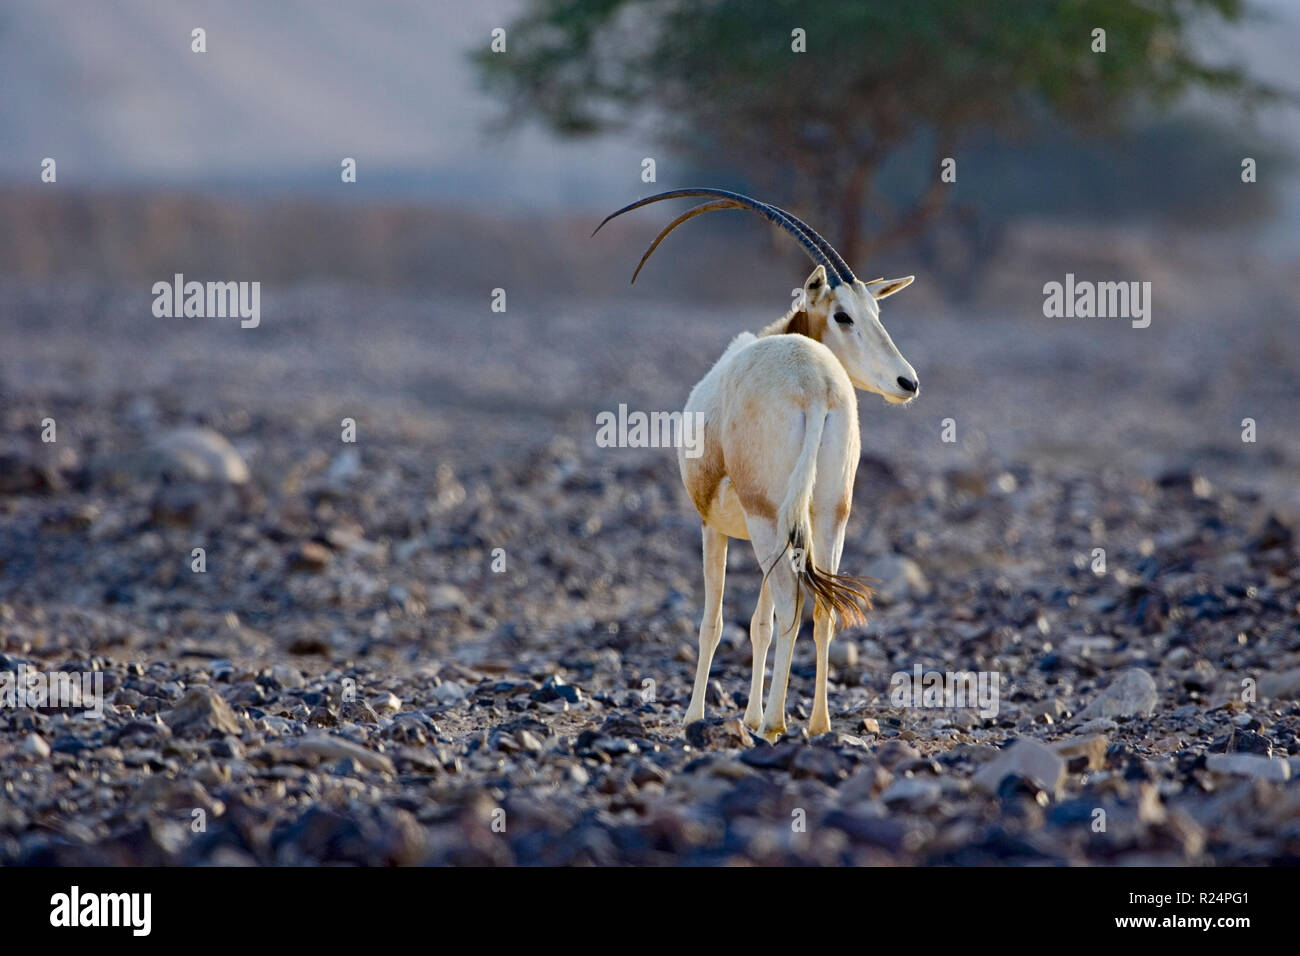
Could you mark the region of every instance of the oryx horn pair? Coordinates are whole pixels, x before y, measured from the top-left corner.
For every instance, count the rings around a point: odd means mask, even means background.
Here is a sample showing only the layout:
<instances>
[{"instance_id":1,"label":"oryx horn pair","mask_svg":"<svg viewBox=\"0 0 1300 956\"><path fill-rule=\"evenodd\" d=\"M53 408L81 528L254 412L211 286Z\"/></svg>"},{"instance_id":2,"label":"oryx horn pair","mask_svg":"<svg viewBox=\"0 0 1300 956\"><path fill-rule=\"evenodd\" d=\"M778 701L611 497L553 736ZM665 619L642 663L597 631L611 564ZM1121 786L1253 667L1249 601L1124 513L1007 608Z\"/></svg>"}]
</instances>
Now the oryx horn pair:
<instances>
[{"instance_id":1,"label":"oryx horn pair","mask_svg":"<svg viewBox=\"0 0 1300 956\"><path fill-rule=\"evenodd\" d=\"M654 202L682 197L711 197L711 201L701 204L680 215L661 231L642 257L632 278L633 282L648 259L666 236L678 226L695 217L713 211L728 209L747 209L760 214L795 237L807 252L812 260L826 269L830 286L835 287L843 283L852 283L857 280L851 269L834 248L812 228L792 214L780 208L731 191L711 188L690 188L664 192L636 201L607 216L593 232L593 236L609 221L622 214Z\"/></svg>"}]
</instances>

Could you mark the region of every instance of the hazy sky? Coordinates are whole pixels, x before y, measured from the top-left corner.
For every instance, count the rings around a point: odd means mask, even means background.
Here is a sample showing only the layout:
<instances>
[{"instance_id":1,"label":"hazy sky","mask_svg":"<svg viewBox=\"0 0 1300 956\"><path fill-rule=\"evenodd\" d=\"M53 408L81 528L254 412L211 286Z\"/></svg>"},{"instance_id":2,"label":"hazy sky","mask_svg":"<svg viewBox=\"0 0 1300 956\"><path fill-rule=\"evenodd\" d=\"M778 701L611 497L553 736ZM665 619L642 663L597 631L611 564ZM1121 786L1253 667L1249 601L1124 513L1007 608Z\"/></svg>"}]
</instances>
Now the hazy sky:
<instances>
[{"instance_id":1,"label":"hazy sky","mask_svg":"<svg viewBox=\"0 0 1300 956\"><path fill-rule=\"evenodd\" d=\"M439 195L468 191L542 203L568 202L598 183L624 187L639 182L639 162L650 146L607 138L597 142L559 143L538 129L489 138L483 122L499 108L479 91L466 54L477 44L487 45L492 27L507 25L516 3L497 0L330 0L203 0L58 0L52 3L0 3L0 178L35 180L42 156L56 158L61 182L206 185L221 182L329 188L337 184L340 158L357 157L360 181L392 171L417 178L414 187ZM207 30L207 53L190 52L190 31L197 25Z\"/></svg>"},{"instance_id":2,"label":"hazy sky","mask_svg":"<svg viewBox=\"0 0 1300 956\"><path fill-rule=\"evenodd\" d=\"M492 139L483 124L499 107L478 89L465 55L474 46L487 44L492 27L508 25L515 0L87 0L56 0L46 3L2 1L0 15L0 180L36 182L42 156L57 158L60 183L211 186L225 184L323 190L336 186L342 156L357 157L361 183L437 198L474 196L474 203L556 205L582 201L603 208L611 197L641 190L639 159L650 154L660 159L659 182L675 181L651 139L624 135L561 144L536 128ZM1266 0L1280 19L1249 28L1232 46L1246 53L1259 76L1298 86L1293 58L1300 47L1300 1ZM190 52L190 31L198 25L207 30L208 53ZM1294 114L1281 135L1300 146Z\"/></svg>"}]
</instances>

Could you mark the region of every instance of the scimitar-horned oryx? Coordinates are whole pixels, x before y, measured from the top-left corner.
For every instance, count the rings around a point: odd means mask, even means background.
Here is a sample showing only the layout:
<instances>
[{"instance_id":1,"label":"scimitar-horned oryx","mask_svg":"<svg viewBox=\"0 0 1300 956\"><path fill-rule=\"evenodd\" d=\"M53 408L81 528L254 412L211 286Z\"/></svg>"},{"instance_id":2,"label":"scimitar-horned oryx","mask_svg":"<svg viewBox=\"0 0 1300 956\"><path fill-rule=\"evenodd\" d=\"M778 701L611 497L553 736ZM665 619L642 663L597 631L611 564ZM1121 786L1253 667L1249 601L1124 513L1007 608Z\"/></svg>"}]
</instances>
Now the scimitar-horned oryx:
<instances>
[{"instance_id":1,"label":"scimitar-horned oryx","mask_svg":"<svg viewBox=\"0 0 1300 956\"><path fill-rule=\"evenodd\" d=\"M798 240L816 264L795 307L759 332L739 334L689 396L685 414L703 413L703 452L691 458L679 447L681 479L702 518L705 597L696 674L685 723L702 719L709 671L722 631L722 601L728 538L750 539L765 576L750 627L753 669L745 723L773 741L785 733L785 697L805 591L814 598L815 690L809 732L815 735L831 731L827 699L828 654L834 628L864 622L872 591L863 579L838 573L860 449L856 388L881 395L887 403L908 404L920 393L917 376L880 323L879 301L908 286L914 277L860 281L829 243L798 218L777 207L731 191L699 188L668 191L634 202L607 217L597 231L614 217L648 204L678 197L708 197L708 201L678 216L656 238L640 261L632 281L659 244L675 227L705 212L743 208L760 214ZM765 709L760 708L766 654L772 637L774 612L778 626L775 667Z\"/></svg>"}]
</instances>

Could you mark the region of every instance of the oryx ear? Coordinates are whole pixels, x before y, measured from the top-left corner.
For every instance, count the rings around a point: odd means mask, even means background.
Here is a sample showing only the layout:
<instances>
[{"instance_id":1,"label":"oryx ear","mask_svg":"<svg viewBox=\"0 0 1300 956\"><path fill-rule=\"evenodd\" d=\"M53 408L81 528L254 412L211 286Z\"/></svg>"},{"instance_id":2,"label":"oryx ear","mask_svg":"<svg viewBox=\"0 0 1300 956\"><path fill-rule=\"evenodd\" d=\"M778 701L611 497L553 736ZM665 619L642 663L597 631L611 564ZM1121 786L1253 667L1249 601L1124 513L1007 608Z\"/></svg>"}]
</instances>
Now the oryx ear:
<instances>
[{"instance_id":1,"label":"oryx ear","mask_svg":"<svg viewBox=\"0 0 1300 956\"><path fill-rule=\"evenodd\" d=\"M879 279L866 283L866 287L877 301L890 296L904 289L914 281L914 275L900 278L890 279Z\"/></svg>"},{"instance_id":2,"label":"oryx ear","mask_svg":"<svg viewBox=\"0 0 1300 956\"><path fill-rule=\"evenodd\" d=\"M813 270L804 284L805 294L805 309L814 306L829 290L829 285L825 268L819 264Z\"/></svg>"}]
</instances>

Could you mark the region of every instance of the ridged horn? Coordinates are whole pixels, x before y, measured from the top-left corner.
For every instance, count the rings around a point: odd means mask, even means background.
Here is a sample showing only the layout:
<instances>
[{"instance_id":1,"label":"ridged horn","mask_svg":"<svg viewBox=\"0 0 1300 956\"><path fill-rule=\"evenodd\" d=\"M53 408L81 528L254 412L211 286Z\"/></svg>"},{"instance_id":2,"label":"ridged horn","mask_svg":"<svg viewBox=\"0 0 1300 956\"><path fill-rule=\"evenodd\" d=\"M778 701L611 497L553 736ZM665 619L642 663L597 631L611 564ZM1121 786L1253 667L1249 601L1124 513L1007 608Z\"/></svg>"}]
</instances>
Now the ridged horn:
<instances>
[{"instance_id":1,"label":"ridged horn","mask_svg":"<svg viewBox=\"0 0 1300 956\"><path fill-rule=\"evenodd\" d=\"M845 261L826 239L822 237L802 220L782 208L766 204L771 208L785 216L807 234L834 266L834 271L838 273L844 281L851 283L856 281L856 277Z\"/></svg>"},{"instance_id":2,"label":"ridged horn","mask_svg":"<svg viewBox=\"0 0 1300 956\"><path fill-rule=\"evenodd\" d=\"M703 213L720 209L741 208L757 212L795 237L814 261L827 269L831 286L836 286L845 281L853 281L853 274L832 247L812 229L792 215L778 208L732 191L708 188L692 188L668 191L638 200L610 214L593 230L593 236L613 218L651 203L675 198L694 197L711 197L718 201L703 204L679 217L660 233L638 266L637 273L654 250L668 233L682 223Z\"/></svg>"},{"instance_id":3,"label":"ridged horn","mask_svg":"<svg viewBox=\"0 0 1300 956\"><path fill-rule=\"evenodd\" d=\"M643 255L633 275L631 282L635 283L640 271L649 258L666 236L678 226L690 219L708 212L725 209L742 209L747 208L730 199L718 199L695 207L679 216L667 225L658 235Z\"/></svg>"}]
</instances>

